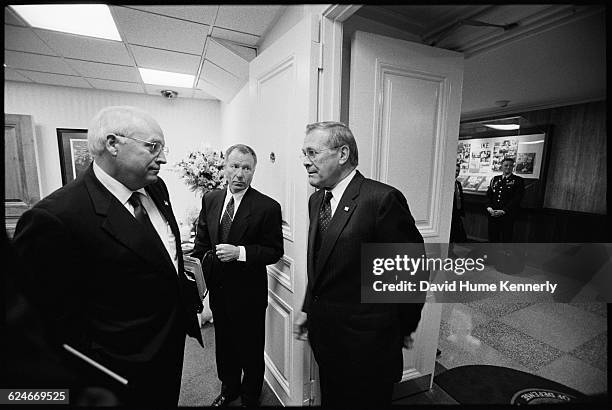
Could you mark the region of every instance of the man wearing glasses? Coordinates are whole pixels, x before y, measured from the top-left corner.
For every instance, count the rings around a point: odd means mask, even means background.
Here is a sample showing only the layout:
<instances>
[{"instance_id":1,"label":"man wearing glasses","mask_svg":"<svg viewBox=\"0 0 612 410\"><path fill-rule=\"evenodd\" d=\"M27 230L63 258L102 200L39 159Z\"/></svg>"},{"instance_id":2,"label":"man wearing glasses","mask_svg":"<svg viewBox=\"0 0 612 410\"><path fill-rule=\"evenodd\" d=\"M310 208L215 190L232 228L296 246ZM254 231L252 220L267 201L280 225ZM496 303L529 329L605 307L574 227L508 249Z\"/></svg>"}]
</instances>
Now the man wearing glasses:
<instances>
[{"instance_id":1,"label":"man wearing glasses","mask_svg":"<svg viewBox=\"0 0 612 410\"><path fill-rule=\"evenodd\" d=\"M201 307L195 286L184 274L179 231L170 203L167 188L158 175L161 166L166 163L167 150L161 128L149 114L135 107L115 106L102 109L94 118L88 131L88 148L95 159L89 169L75 180L46 197L22 216L16 228L14 245L25 264L25 285L51 333L53 345L76 350L114 374L99 370L122 387L119 393L123 404L172 407L178 403L186 333L202 341L196 314Z\"/></svg>"},{"instance_id":2,"label":"man wearing glasses","mask_svg":"<svg viewBox=\"0 0 612 410\"><path fill-rule=\"evenodd\" d=\"M391 405L393 382L400 381L402 373L402 347L412 348L411 333L415 331L420 320L422 303L388 304L361 304L361 277L360 256L362 243L423 243L423 238L416 227L404 195L393 187L364 177L356 168L358 164L358 151L354 136L347 126L337 121L308 124L302 150L302 159L311 185L319 189L309 199L310 223L307 262L308 282L301 315L296 321L295 330L297 339L309 341L319 368L322 406L377 408Z\"/></svg>"}]
</instances>

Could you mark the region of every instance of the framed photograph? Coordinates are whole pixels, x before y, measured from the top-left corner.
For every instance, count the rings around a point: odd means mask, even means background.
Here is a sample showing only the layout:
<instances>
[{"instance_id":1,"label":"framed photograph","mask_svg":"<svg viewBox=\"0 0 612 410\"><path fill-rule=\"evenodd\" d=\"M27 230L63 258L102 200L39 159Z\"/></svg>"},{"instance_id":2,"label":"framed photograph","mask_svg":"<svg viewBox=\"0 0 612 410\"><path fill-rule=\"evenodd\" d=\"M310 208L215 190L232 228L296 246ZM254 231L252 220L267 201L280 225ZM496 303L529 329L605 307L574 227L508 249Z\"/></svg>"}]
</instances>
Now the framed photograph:
<instances>
[{"instance_id":1,"label":"framed photograph","mask_svg":"<svg viewBox=\"0 0 612 410\"><path fill-rule=\"evenodd\" d=\"M87 129L78 129L58 128L57 133L60 161L62 180L62 184L65 185L75 179L87 170L93 159L88 150L87 143Z\"/></svg>"}]
</instances>

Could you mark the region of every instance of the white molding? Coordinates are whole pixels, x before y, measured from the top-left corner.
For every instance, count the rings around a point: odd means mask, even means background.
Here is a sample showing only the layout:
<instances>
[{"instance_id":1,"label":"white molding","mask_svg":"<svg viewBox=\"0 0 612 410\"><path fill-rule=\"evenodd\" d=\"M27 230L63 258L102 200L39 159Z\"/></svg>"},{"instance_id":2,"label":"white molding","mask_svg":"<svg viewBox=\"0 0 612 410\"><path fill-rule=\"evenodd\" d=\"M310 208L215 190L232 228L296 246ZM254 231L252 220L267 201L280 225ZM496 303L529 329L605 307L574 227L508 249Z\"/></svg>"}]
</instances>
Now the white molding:
<instances>
[{"instance_id":1,"label":"white molding","mask_svg":"<svg viewBox=\"0 0 612 410\"><path fill-rule=\"evenodd\" d=\"M266 367L277 382L285 392L288 397L292 397L291 390L291 380L293 373L293 348L292 337L293 315L293 308L285 302L279 295L268 289L268 300L269 306L277 311L284 320L284 364L284 372L281 372L273 361L264 349L264 360ZM288 376L284 377L284 373Z\"/></svg>"},{"instance_id":2,"label":"white molding","mask_svg":"<svg viewBox=\"0 0 612 410\"><path fill-rule=\"evenodd\" d=\"M294 237L294 215L295 209L293 201L294 184L287 178L285 181L285 189L282 207L281 208L284 212L282 223L282 227L283 237L293 243ZM296 56L291 54L280 61L270 69L260 75L256 79L256 103L260 103L259 99L261 94L262 85L274 77L289 69L293 69L293 73L292 84L296 83L297 70L295 68ZM286 175L290 175L289 169L286 169Z\"/></svg>"},{"instance_id":3,"label":"white molding","mask_svg":"<svg viewBox=\"0 0 612 410\"><path fill-rule=\"evenodd\" d=\"M440 193L444 171L446 148L445 130L441 128L445 126L448 113L450 90L450 85L446 78L415 70L411 70L392 64L383 62L377 59L376 64L375 89L374 94L376 101L372 146L372 161L371 172L372 178L386 183L388 175L389 135L384 131L390 128L383 122L389 117L385 109L390 105L389 100L392 90L386 88L385 79L387 75L395 75L438 83L438 103L436 115L435 136L433 143L433 164L437 164L437 168L432 168L432 185L430 189L431 195L427 215L424 220L415 221L417 226L423 237L435 237L440 235L440 216L441 202Z\"/></svg>"},{"instance_id":4,"label":"white molding","mask_svg":"<svg viewBox=\"0 0 612 410\"><path fill-rule=\"evenodd\" d=\"M268 275L270 276L292 293L294 292L294 260L287 255L283 255L280 260L276 263L272 265L268 265L267 268ZM280 269L276 266L280 263L289 268L289 274L285 273L284 269Z\"/></svg>"},{"instance_id":5,"label":"white molding","mask_svg":"<svg viewBox=\"0 0 612 410\"><path fill-rule=\"evenodd\" d=\"M357 10L364 5L339 4L333 4L323 11L322 16L329 19L339 22L344 22L354 14Z\"/></svg>"}]
</instances>

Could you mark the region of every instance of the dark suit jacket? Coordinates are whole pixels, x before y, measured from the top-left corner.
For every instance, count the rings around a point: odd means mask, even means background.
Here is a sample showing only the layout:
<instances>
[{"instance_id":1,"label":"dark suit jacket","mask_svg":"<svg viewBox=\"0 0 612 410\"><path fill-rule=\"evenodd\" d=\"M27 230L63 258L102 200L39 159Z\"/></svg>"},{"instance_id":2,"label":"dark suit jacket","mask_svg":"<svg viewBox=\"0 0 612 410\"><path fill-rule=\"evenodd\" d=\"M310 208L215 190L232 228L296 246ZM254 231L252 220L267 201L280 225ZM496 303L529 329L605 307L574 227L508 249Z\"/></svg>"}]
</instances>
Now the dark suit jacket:
<instances>
[{"instance_id":1,"label":"dark suit jacket","mask_svg":"<svg viewBox=\"0 0 612 410\"><path fill-rule=\"evenodd\" d=\"M179 242L180 234L171 207L166 186L161 179L145 189L168 222L176 239L179 264L178 275L160 240L149 235L124 206L98 181L91 166L86 172L74 181L52 193L22 215L15 232L14 247L24 263L25 284L54 337L55 343L67 343L111 368L116 370L151 361L163 347L171 333L181 329L202 342L196 316L199 303L194 283L187 280L183 271L183 261Z\"/></svg>"},{"instance_id":2,"label":"dark suit jacket","mask_svg":"<svg viewBox=\"0 0 612 410\"><path fill-rule=\"evenodd\" d=\"M364 177L358 171L345 190L323 239L317 260L314 259L314 246L318 223L318 214L324 195L324 190L319 190L310 197L309 204L310 221L307 264L308 282L302 310L308 314L309 330L313 320L321 322L329 319L311 314L317 302L332 305L329 327L333 327L333 334L325 340L315 341L314 351L328 351L330 355L321 359L336 363L341 359L332 356L342 356L355 363L338 363L347 374L363 374L374 371L382 379L400 380L402 371L401 336L410 334L418 327L423 304L361 304L361 277L360 256L362 243L422 243L423 239L415 224L406 200L401 192L390 186ZM325 349L317 349L323 344Z\"/></svg>"},{"instance_id":3,"label":"dark suit jacket","mask_svg":"<svg viewBox=\"0 0 612 410\"><path fill-rule=\"evenodd\" d=\"M465 216L465 204L464 195L461 183L455 179L455 183L454 181L456 187L459 192L459 201L461 205L461 208L458 208L459 204L457 203L457 199L455 195L455 193L453 193L453 217L458 216Z\"/></svg>"},{"instance_id":4,"label":"dark suit jacket","mask_svg":"<svg viewBox=\"0 0 612 410\"><path fill-rule=\"evenodd\" d=\"M519 209L524 192L524 179L514 174L510 174L505 181L502 179L502 175L494 176L487 191L488 205L494 209L500 209L504 210L507 216L514 217Z\"/></svg>"},{"instance_id":5,"label":"dark suit jacket","mask_svg":"<svg viewBox=\"0 0 612 410\"><path fill-rule=\"evenodd\" d=\"M246 261L220 262L215 256L211 258L211 264L203 260L203 264L211 272L206 272L207 286L214 292L215 287L222 285L231 289L235 299L233 303L252 307L254 303L267 307L267 274L266 265L276 263L283 254L282 218L280 205L274 200L249 186L233 219L227 243L238 246L245 246ZM193 256L201 260L207 251L211 250L213 255L217 244L219 244L219 228L226 190L227 189L212 191L204 195L198 223Z\"/></svg>"}]
</instances>

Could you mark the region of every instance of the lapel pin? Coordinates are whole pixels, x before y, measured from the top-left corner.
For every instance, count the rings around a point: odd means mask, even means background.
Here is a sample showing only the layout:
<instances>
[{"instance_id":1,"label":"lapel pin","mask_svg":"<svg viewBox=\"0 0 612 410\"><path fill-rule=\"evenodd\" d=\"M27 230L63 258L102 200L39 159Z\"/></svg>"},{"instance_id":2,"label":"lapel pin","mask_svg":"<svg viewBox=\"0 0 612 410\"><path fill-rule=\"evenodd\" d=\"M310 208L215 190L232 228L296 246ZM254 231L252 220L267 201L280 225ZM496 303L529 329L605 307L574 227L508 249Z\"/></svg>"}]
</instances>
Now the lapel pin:
<instances>
[{"instance_id":1,"label":"lapel pin","mask_svg":"<svg viewBox=\"0 0 612 410\"><path fill-rule=\"evenodd\" d=\"M349 207L347 206L345 206L344 209L345 212L348 212L349 211Z\"/></svg>"},{"instance_id":2,"label":"lapel pin","mask_svg":"<svg viewBox=\"0 0 612 410\"><path fill-rule=\"evenodd\" d=\"M169 206L168 202L164 200L164 204L167 206Z\"/></svg>"}]
</instances>

